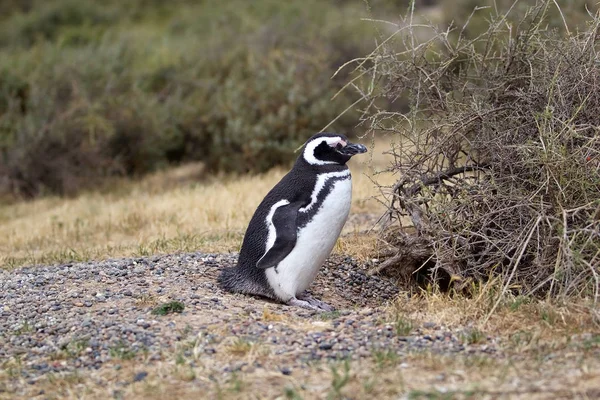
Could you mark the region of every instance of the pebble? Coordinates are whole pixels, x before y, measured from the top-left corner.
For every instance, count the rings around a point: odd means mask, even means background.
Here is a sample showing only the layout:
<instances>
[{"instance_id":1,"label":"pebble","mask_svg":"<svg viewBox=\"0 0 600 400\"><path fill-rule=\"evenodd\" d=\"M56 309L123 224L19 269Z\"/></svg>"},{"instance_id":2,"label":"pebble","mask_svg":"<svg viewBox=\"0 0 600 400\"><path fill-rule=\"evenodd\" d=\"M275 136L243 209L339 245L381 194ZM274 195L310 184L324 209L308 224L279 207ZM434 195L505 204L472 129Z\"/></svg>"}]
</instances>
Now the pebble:
<instances>
[{"instance_id":1,"label":"pebble","mask_svg":"<svg viewBox=\"0 0 600 400\"><path fill-rule=\"evenodd\" d=\"M145 379L148 375L149 374L145 371L143 371L136 374L133 379L133 382L139 382Z\"/></svg>"}]
</instances>

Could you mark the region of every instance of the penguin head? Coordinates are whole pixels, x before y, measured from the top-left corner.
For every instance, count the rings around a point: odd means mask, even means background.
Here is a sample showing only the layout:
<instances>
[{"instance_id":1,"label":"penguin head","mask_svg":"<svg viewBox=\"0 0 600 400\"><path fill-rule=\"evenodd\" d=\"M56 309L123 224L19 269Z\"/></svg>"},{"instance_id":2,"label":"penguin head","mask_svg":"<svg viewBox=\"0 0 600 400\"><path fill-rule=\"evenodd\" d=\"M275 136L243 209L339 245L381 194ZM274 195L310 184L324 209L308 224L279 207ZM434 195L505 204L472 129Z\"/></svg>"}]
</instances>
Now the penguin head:
<instances>
[{"instance_id":1,"label":"penguin head","mask_svg":"<svg viewBox=\"0 0 600 400\"><path fill-rule=\"evenodd\" d=\"M351 143L345 135L329 133L320 133L313 136L307 141L303 147L301 157L308 163L312 165L327 165L336 164L343 165L354 155L367 152L367 148L364 145Z\"/></svg>"}]
</instances>

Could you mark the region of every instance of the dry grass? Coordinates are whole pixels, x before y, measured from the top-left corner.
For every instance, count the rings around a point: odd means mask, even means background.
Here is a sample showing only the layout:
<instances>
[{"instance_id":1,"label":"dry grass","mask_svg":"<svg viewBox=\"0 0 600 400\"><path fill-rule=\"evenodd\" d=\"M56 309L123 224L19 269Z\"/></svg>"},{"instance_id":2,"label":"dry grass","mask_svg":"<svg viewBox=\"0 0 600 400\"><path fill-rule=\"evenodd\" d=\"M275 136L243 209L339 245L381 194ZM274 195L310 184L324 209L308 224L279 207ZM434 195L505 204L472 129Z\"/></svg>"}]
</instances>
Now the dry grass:
<instances>
[{"instance_id":1,"label":"dry grass","mask_svg":"<svg viewBox=\"0 0 600 400\"><path fill-rule=\"evenodd\" d=\"M6 238L0 243L0 264L6 268L33 263L49 263L123 256L140 256L181 251L228 252L238 251L245 228L257 205L268 191L287 171L275 169L267 173L254 176L213 178L201 183L197 178L201 173L201 165L191 165L152 175L139 182L119 182L107 193L88 193L72 199L52 197L9 205L0 206L0 237ZM377 193L370 179L371 174L367 159L358 157L351 162L354 185L352 213L379 214L383 209L371 197ZM375 167L380 168L386 161L382 151L388 147L382 142L373 147L372 160ZM348 224L345 233L353 233L349 243L362 242L355 234L371 226L372 218L364 224ZM365 254L370 246L360 246L359 254ZM349 246L341 245L340 250L349 251Z\"/></svg>"},{"instance_id":2,"label":"dry grass","mask_svg":"<svg viewBox=\"0 0 600 400\"><path fill-rule=\"evenodd\" d=\"M535 339L537 344L563 342L566 337L593 332L600 333L600 313L590 298L572 298L568 301L547 301L521 296L504 296L500 304L496 306L498 295L502 289L501 282L497 279L488 283L474 285L468 295L453 293L441 293L435 290L425 291L409 296L400 296L389 308L389 314L393 317L400 317L417 323L430 322L446 326L466 326L487 335L504 337L508 340L515 333L526 333L530 337Z\"/></svg>"}]
</instances>

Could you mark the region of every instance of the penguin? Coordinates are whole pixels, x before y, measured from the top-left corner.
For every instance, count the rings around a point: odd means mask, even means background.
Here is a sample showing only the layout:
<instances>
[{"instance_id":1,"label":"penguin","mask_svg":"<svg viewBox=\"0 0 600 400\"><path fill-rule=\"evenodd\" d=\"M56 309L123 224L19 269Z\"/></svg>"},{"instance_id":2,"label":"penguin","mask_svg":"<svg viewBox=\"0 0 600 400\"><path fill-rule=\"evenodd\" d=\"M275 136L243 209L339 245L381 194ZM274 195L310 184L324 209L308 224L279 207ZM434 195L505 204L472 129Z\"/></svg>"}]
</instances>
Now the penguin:
<instances>
[{"instance_id":1,"label":"penguin","mask_svg":"<svg viewBox=\"0 0 600 400\"><path fill-rule=\"evenodd\" d=\"M368 151L364 145L351 143L346 136L340 134L320 133L313 136L303 145L301 153L290 171L268 193L259 205L249 223L244 237L236 266L223 268L218 278L219 286L226 291L266 297L289 305L323 311L333 311L331 306L304 293L314 280L320 268L331 252L347 219L351 204L352 187L350 170L346 164L352 156Z\"/></svg>"}]
</instances>

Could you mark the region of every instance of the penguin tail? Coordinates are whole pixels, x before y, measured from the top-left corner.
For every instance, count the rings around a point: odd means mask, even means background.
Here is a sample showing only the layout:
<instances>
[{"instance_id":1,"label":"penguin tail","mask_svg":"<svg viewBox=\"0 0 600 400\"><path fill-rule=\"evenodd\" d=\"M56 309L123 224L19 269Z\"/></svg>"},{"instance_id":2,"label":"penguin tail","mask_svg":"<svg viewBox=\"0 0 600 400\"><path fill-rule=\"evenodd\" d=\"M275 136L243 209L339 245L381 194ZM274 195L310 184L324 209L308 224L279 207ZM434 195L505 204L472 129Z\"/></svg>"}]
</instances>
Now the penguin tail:
<instances>
[{"instance_id":1,"label":"penguin tail","mask_svg":"<svg viewBox=\"0 0 600 400\"><path fill-rule=\"evenodd\" d=\"M276 297L270 288L265 287L266 285L256 281L256 277L252 277L245 273L238 267L223 267L217 279L218 286L222 289L229 292L260 296L275 299Z\"/></svg>"},{"instance_id":2,"label":"penguin tail","mask_svg":"<svg viewBox=\"0 0 600 400\"><path fill-rule=\"evenodd\" d=\"M236 267L223 267L217 279L218 284L221 289L231 292L240 292L239 285L243 280L238 272Z\"/></svg>"}]
</instances>

